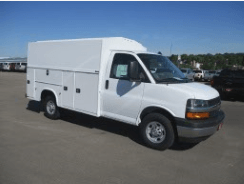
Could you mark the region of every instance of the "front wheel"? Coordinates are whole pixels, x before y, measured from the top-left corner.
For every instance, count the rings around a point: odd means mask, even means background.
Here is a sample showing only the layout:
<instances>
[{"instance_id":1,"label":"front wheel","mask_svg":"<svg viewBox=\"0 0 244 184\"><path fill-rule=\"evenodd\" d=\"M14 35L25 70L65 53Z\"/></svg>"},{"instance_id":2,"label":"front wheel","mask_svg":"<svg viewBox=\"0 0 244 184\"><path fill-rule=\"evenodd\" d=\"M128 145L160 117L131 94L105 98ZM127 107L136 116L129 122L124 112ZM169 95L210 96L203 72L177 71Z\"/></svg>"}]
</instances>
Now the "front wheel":
<instances>
[{"instance_id":1,"label":"front wheel","mask_svg":"<svg viewBox=\"0 0 244 184\"><path fill-rule=\"evenodd\" d=\"M44 102L45 115L44 113L44 115L49 118L54 120L59 118L60 116L59 110L57 106L55 98L51 96L47 96Z\"/></svg>"},{"instance_id":2,"label":"front wheel","mask_svg":"<svg viewBox=\"0 0 244 184\"><path fill-rule=\"evenodd\" d=\"M156 113L152 113L152 114L147 115L143 120L140 126L140 130L141 136L143 140L147 146L153 148L153 149L164 150L172 146L174 142L175 137L173 128L171 123L170 120L161 114Z\"/></svg>"}]
</instances>

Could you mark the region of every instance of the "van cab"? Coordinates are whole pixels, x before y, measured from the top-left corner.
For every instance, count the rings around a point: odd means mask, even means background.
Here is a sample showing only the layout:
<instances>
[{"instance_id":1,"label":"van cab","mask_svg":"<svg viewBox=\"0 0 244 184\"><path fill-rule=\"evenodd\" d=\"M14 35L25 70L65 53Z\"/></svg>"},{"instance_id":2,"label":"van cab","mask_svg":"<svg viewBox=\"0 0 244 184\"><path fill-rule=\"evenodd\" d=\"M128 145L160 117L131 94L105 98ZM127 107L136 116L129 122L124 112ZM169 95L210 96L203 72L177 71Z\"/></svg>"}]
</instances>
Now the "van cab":
<instances>
[{"instance_id":1,"label":"van cab","mask_svg":"<svg viewBox=\"0 0 244 184\"><path fill-rule=\"evenodd\" d=\"M59 108L64 108L98 117L104 117L113 119L139 127L141 136L145 144L150 147L155 149L164 150L170 147L176 140L199 142L205 139L213 134L222 126L225 116L224 112L220 109L221 103L218 92L211 87L193 82L185 78L184 74L166 57L155 53L148 52L146 48L136 41L125 38L118 37L114 38L104 38L50 41L45 41L29 43L29 50L27 70L27 97L30 99L43 102L46 116L51 119L57 119L60 115Z\"/></svg>"}]
</instances>

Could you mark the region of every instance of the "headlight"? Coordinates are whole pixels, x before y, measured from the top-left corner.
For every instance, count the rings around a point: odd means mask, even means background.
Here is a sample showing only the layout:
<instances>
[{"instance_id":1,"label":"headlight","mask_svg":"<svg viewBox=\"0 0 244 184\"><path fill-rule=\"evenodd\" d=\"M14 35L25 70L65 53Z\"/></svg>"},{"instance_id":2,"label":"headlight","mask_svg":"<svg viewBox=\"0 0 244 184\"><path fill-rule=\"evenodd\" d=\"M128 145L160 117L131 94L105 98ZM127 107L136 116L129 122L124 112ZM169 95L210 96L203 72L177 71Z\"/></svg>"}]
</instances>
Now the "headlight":
<instances>
[{"instance_id":1,"label":"headlight","mask_svg":"<svg viewBox=\"0 0 244 184\"><path fill-rule=\"evenodd\" d=\"M204 100L193 99L189 99L187 102L187 108L193 109L192 108L194 109L195 108L204 108L209 107L209 105L208 101Z\"/></svg>"},{"instance_id":2,"label":"headlight","mask_svg":"<svg viewBox=\"0 0 244 184\"><path fill-rule=\"evenodd\" d=\"M204 111L209 107L209 101L197 99L189 99L187 102L186 114L186 118L189 119L206 119L210 117L210 116L209 112Z\"/></svg>"}]
</instances>

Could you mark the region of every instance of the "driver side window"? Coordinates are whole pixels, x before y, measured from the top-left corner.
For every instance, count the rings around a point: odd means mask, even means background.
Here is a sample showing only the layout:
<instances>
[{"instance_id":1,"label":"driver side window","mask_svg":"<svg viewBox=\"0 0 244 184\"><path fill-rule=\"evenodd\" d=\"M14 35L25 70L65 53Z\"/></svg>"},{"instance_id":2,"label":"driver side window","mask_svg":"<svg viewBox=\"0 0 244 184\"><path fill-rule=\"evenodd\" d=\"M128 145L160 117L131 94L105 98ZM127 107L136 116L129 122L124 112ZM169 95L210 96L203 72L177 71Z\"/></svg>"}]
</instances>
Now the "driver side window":
<instances>
[{"instance_id":1,"label":"driver side window","mask_svg":"<svg viewBox=\"0 0 244 184\"><path fill-rule=\"evenodd\" d=\"M110 78L125 80L130 80L128 70L129 72L129 65L130 61L137 61L137 60L133 55L127 54L118 53L114 55L114 57L112 65L110 74ZM141 66L139 64L139 70L141 74L142 78L142 82L147 82L149 81L144 72Z\"/></svg>"},{"instance_id":2,"label":"driver side window","mask_svg":"<svg viewBox=\"0 0 244 184\"><path fill-rule=\"evenodd\" d=\"M115 54L113 61L112 67L111 69L110 78L120 79L129 80L128 72L129 66L129 61L132 61L137 59L133 56L128 54Z\"/></svg>"}]
</instances>

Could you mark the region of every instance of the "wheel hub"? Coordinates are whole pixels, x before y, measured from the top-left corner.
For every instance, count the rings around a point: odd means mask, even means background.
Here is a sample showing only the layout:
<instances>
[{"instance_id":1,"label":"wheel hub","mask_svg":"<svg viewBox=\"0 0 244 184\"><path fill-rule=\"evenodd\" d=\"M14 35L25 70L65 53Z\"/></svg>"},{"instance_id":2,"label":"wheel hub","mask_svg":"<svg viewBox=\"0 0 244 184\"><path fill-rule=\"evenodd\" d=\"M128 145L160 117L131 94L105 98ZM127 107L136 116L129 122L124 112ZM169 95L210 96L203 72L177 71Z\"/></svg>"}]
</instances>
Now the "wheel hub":
<instances>
[{"instance_id":1,"label":"wheel hub","mask_svg":"<svg viewBox=\"0 0 244 184\"><path fill-rule=\"evenodd\" d=\"M164 127L161 123L157 122L151 122L147 125L146 129L146 133L147 137L151 142L155 143L159 143L163 142L166 136L166 132Z\"/></svg>"},{"instance_id":2,"label":"wheel hub","mask_svg":"<svg viewBox=\"0 0 244 184\"><path fill-rule=\"evenodd\" d=\"M46 106L47 108L47 112L52 115L55 113L56 107L53 101L49 101Z\"/></svg>"}]
</instances>

